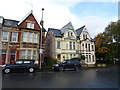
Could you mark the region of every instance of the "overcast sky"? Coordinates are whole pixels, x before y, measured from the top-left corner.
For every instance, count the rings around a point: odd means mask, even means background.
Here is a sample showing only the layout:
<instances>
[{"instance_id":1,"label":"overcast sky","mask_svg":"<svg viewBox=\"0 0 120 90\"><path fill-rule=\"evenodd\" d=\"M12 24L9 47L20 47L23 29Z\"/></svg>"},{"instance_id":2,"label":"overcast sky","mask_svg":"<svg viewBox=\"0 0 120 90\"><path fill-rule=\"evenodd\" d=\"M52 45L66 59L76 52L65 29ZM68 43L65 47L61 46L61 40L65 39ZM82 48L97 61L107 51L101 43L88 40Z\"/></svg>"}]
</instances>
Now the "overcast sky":
<instances>
[{"instance_id":1,"label":"overcast sky","mask_svg":"<svg viewBox=\"0 0 120 90\"><path fill-rule=\"evenodd\" d=\"M75 29L82 27L85 24L91 36L92 37L96 36L98 33L103 32L105 27L112 21L116 21L118 18L118 1L120 0L0 0L0 16L2 16L7 19L19 20L20 21L25 15L31 11L31 9L32 9L39 22L41 19L41 9L44 8L44 26L46 29L51 28L61 29L63 26L70 22L72 22L73 25ZM33 9L32 7L33 4ZM30 3L32 4L29 4Z\"/></svg>"}]
</instances>

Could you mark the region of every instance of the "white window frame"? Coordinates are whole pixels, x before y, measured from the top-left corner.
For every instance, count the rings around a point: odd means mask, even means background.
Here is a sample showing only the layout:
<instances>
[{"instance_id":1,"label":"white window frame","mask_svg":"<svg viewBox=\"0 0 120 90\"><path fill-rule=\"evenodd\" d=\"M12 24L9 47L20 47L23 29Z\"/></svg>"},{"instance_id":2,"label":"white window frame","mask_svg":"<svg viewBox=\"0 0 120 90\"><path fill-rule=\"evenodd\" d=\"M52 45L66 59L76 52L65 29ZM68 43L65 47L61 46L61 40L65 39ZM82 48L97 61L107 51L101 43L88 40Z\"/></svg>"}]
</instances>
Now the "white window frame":
<instances>
[{"instance_id":1,"label":"white window frame","mask_svg":"<svg viewBox=\"0 0 120 90\"><path fill-rule=\"evenodd\" d=\"M24 59L26 59L26 50L21 50L21 58ZM22 51L25 51L25 54L22 54ZM23 57L24 55L24 58Z\"/></svg>"},{"instance_id":2,"label":"white window frame","mask_svg":"<svg viewBox=\"0 0 120 90\"><path fill-rule=\"evenodd\" d=\"M9 36L9 32L7 31L3 31L2 34L2 41L8 41ZM3 33L7 32L7 36L5 36L5 34ZM7 40L4 40L5 37Z\"/></svg>"},{"instance_id":3,"label":"white window frame","mask_svg":"<svg viewBox=\"0 0 120 90\"><path fill-rule=\"evenodd\" d=\"M31 42L32 44L33 40L33 34L34 33L30 32L28 34L28 42Z\"/></svg>"},{"instance_id":4,"label":"white window frame","mask_svg":"<svg viewBox=\"0 0 120 90\"><path fill-rule=\"evenodd\" d=\"M76 48L76 44L77 43L73 42L73 47L74 51Z\"/></svg>"},{"instance_id":5,"label":"white window frame","mask_svg":"<svg viewBox=\"0 0 120 90\"><path fill-rule=\"evenodd\" d=\"M28 42L28 36L29 32L23 32L23 37L22 35L23 40L21 41L25 42ZM27 34L24 34L25 33Z\"/></svg>"},{"instance_id":6,"label":"white window frame","mask_svg":"<svg viewBox=\"0 0 120 90\"><path fill-rule=\"evenodd\" d=\"M13 42L17 42L18 41L18 33L19 32L12 32L12 39L11 41ZM15 36L13 36L14 33L16 33L17 35ZM16 41L13 41L13 39L14 37Z\"/></svg>"},{"instance_id":7,"label":"white window frame","mask_svg":"<svg viewBox=\"0 0 120 90\"><path fill-rule=\"evenodd\" d=\"M38 38L38 34L36 33L34 33L34 37L33 35L34 40L33 41L34 43L38 43ZM37 35L37 37L35 37L35 34Z\"/></svg>"},{"instance_id":8,"label":"white window frame","mask_svg":"<svg viewBox=\"0 0 120 90\"><path fill-rule=\"evenodd\" d=\"M34 22L27 22L27 28L29 28L34 29L35 25L34 26Z\"/></svg>"}]
</instances>

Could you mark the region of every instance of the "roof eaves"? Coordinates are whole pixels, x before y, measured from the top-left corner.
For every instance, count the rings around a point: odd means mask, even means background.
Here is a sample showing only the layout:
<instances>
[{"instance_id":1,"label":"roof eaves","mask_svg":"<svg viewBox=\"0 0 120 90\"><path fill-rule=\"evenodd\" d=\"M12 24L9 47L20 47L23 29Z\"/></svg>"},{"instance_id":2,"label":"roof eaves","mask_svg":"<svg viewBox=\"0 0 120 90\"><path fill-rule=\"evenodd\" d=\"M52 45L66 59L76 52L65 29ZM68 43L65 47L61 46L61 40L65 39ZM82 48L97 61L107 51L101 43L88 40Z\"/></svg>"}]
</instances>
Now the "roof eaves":
<instances>
[{"instance_id":1,"label":"roof eaves","mask_svg":"<svg viewBox=\"0 0 120 90\"><path fill-rule=\"evenodd\" d=\"M33 15L39 25L40 26L38 19L37 19L32 10L26 15L26 16L22 18L22 20L17 24L20 25L30 14L34 14Z\"/></svg>"}]
</instances>

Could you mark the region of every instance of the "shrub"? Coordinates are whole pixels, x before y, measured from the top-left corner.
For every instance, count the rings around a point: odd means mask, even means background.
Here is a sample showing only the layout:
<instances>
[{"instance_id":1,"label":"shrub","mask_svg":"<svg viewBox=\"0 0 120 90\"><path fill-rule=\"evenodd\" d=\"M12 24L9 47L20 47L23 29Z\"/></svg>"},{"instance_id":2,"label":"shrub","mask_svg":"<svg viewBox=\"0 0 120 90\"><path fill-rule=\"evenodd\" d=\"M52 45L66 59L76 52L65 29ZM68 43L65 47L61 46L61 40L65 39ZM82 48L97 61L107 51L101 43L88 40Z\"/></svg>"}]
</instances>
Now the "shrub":
<instances>
[{"instance_id":1,"label":"shrub","mask_svg":"<svg viewBox=\"0 0 120 90\"><path fill-rule=\"evenodd\" d=\"M45 57L44 60L45 65L48 65L52 66L53 64L57 64L58 60L52 57Z\"/></svg>"}]
</instances>

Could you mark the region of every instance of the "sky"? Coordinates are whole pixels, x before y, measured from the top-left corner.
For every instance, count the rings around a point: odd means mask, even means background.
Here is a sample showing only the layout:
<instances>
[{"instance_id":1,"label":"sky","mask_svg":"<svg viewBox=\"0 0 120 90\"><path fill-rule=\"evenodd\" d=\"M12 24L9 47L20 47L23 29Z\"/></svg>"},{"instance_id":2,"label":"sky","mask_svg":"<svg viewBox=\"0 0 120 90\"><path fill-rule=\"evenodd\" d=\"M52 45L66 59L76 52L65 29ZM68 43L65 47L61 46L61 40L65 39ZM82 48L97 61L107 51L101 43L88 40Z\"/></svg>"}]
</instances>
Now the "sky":
<instances>
[{"instance_id":1,"label":"sky","mask_svg":"<svg viewBox=\"0 0 120 90\"><path fill-rule=\"evenodd\" d=\"M83 26L85 24L91 37L94 38L98 33L103 32L106 26L112 21L117 21L118 17L118 1L120 0L0 0L0 16L2 16L7 19L11 19L20 21L21 19L25 17L27 13L29 13L32 9L34 14L38 20L39 21L41 20L42 12L42 8L44 8L44 13L43 17L44 21L44 26L47 31L48 29L49 28L53 28L60 29L65 25L71 21L75 30Z\"/></svg>"}]
</instances>

